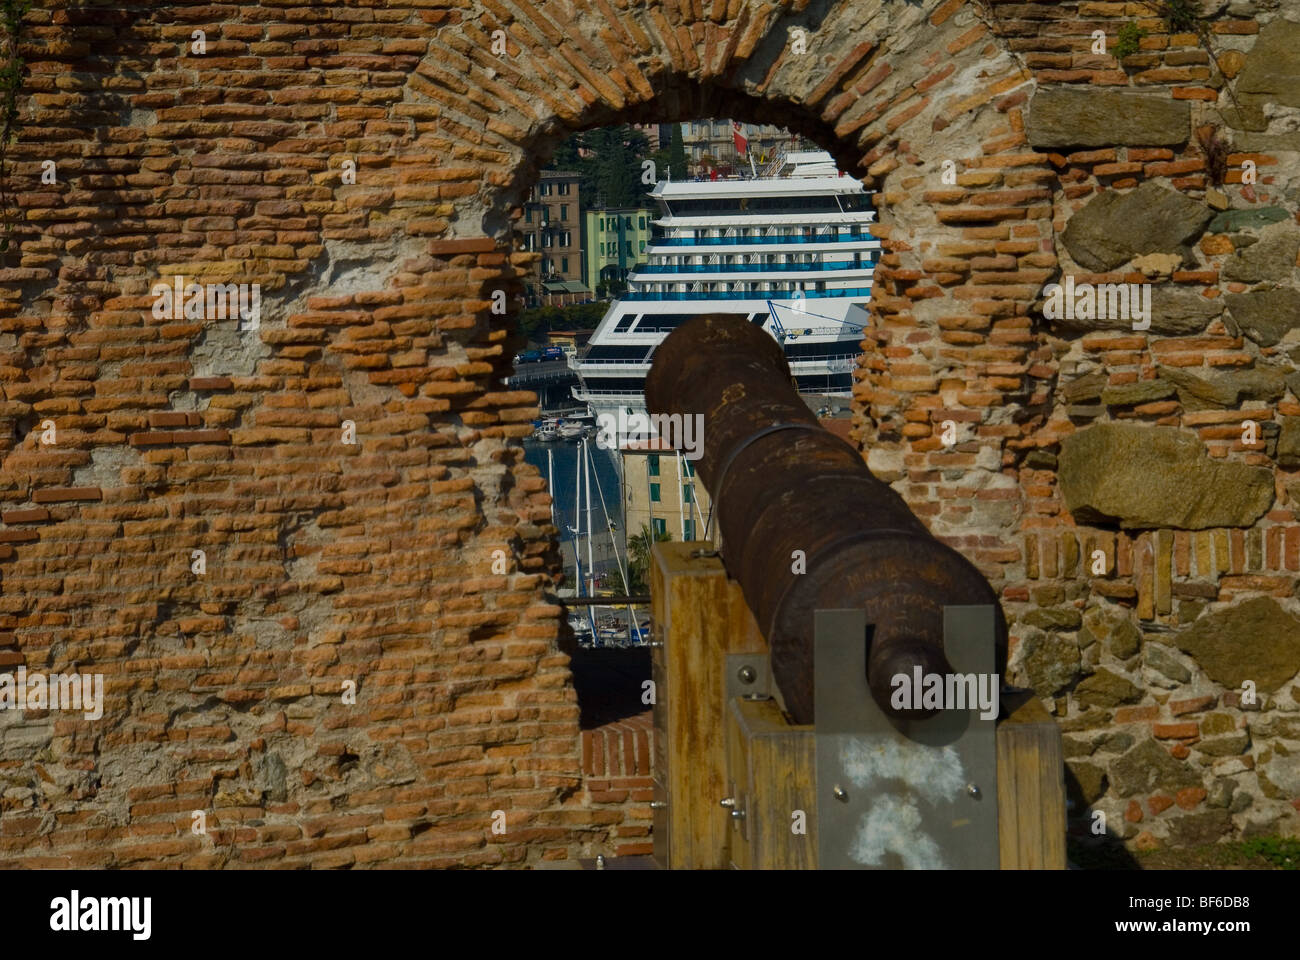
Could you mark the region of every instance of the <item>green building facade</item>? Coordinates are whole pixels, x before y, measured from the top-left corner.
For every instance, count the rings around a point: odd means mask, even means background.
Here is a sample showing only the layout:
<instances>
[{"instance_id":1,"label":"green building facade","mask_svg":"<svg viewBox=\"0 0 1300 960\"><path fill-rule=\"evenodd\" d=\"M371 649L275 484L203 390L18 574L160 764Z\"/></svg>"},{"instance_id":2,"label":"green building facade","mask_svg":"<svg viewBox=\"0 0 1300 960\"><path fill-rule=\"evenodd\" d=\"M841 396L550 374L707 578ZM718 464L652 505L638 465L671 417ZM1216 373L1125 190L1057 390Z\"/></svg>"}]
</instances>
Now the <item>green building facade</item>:
<instances>
[{"instance_id":1,"label":"green building facade","mask_svg":"<svg viewBox=\"0 0 1300 960\"><path fill-rule=\"evenodd\" d=\"M646 259L646 251L651 235L651 222L655 215L654 208L593 209L586 211L584 225L584 280L591 290L596 291L599 284L612 281L623 282L632 267Z\"/></svg>"}]
</instances>

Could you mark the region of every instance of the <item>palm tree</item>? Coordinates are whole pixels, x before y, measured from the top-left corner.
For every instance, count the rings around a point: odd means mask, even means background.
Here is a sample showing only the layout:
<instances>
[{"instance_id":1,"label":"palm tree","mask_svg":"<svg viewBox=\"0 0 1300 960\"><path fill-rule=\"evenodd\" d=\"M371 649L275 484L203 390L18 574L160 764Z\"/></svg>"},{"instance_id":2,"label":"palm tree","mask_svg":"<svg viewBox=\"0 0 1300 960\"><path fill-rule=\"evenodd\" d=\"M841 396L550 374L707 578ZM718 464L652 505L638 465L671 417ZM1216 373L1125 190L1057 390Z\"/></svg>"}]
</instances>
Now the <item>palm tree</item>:
<instances>
[{"instance_id":1,"label":"palm tree","mask_svg":"<svg viewBox=\"0 0 1300 960\"><path fill-rule=\"evenodd\" d=\"M653 543L671 541L671 536L665 531L651 534L650 528L643 523L640 533L628 537L628 574L627 595L635 595L649 593L649 567Z\"/></svg>"}]
</instances>

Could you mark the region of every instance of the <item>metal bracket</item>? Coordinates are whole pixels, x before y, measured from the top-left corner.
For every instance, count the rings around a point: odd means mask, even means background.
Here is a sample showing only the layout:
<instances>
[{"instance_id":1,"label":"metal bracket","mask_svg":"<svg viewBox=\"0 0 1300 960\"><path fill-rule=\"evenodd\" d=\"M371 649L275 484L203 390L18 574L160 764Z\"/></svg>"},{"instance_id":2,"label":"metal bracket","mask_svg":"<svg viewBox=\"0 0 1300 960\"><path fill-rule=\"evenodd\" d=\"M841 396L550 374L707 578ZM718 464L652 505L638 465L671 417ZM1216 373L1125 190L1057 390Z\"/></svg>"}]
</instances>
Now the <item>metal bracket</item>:
<instances>
[{"instance_id":1,"label":"metal bracket","mask_svg":"<svg viewBox=\"0 0 1300 960\"><path fill-rule=\"evenodd\" d=\"M725 659L724 674L724 704L729 706L736 697L752 699L770 699L773 687L769 656L765 653L748 653L744 654L728 654ZM740 834L742 842L748 841L748 822L745 814L748 800L742 785L733 780L728 781L728 796L720 801L721 805L729 810L733 826Z\"/></svg>"},{"instance_id":2,"label":"metal bracket","mask_svg":"<svg viewBox=\"0 0 1300 960\"><path fill-rule=\"evenodd\" d=\"M751 699L770 699L772 691L772 681L769 656L765 653L756 654L727 654L725 663L724 686L724 703L728 704L736 697L747 697Z\"/></svg>"},{"instance_id":3,"label":"metal bracket","mask_svg":"<svg viewBox=\"0 0 1300 960\"><path fill-rule=\"evenodd\" d=\"M822 869L938 868L998 869L995 715L982 719L980 709L948 709L926 720L894 722L876 704L866 684L868 633L865 613L860 610L823 610L815 613L815 679L818 866ZM945 607L945 651L955 673L994 676L994 608L987 606Z\"/></svg>"}]
</instances>

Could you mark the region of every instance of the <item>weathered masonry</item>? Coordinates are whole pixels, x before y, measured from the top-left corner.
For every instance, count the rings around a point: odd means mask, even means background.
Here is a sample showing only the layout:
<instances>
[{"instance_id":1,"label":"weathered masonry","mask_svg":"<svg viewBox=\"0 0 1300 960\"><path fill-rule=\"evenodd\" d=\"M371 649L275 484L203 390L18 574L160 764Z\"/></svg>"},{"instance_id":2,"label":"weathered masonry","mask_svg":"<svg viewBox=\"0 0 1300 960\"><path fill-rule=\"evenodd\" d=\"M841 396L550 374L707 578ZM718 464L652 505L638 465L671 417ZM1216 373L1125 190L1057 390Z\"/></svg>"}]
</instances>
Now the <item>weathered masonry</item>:
<instances>
[{"instance_id":1,"label":"weathered masonry","mask_svg":"<svg viewBox=\"0 0 1300 960\"><path fill-rule=\"evenodd\" d=\"M5 182L18 214L0 285L0 669L105 675L103 715L0 710L0 862L16 866L521 865L607 853L649 823L648 799L614 798L585 782L576 700L549 591L556 573L543 480L521 461L533 395L501 391L511 320L490 311L494 290L517 298L532 259L513 242L512 219L550 149L571 130L618 121L724 116L785 125L813 137L881 192L881 236L887 241L856 389L856 432L873 470L994 583L1010 622L1012 679L1033 687L1062 723L1078 828L1105 811L1109 832L1141 847L1294 829L1300 797L1299 378L1300 22L1277 0L1201 0L1172 24L1141 3L1091 2L481 0L319 4L265 3L32 9L19 46L28 66ZM259 321L153 314L153 287L191 283L259 285ZM1044 285L1151 284L1150 327L1090 307L1068 321L1043 317ZM1121 62L1113 55L1128 24L1147 31Z\"/></svg>"}]
</instances>

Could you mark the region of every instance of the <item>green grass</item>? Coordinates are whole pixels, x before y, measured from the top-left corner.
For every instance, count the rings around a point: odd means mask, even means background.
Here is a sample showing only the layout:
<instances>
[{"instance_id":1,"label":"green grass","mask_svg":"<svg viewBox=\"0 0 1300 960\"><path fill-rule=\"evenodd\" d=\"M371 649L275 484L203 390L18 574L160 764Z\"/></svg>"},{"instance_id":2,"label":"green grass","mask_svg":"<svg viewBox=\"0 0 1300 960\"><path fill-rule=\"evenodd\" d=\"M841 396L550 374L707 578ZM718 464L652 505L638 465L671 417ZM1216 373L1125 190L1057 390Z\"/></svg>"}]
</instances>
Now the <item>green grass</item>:
<instances>
[{"instance_id":1,"label":"green grass","mask_svg":"<svg viewBox=\"0 0 1300 960\"><path fill-rule=\"evenodd\" d=\"M1300 839L1269 837L1252 839L1241 843L1242 848L1249 854L1266 860L1279 870L1300 870Z\"/></svg>"},{"instance_id":2,"label":"green grass","mask_svg":"<svg viewBox=\"0 0 1300 960\"><path fill-rule=\"evenodd\" d=\"M1067 855L1072 864L1085 870L1241 869L1246 870L1300 870L1300 838L1265 837L1229 843L1205 845L1183 849L1164 848L1148 851L1129 852L1120 842L1112 840L1100 842L1072 837L1067 840Z\"/></svg>"}]
</instances>

